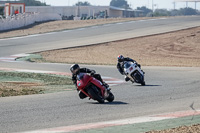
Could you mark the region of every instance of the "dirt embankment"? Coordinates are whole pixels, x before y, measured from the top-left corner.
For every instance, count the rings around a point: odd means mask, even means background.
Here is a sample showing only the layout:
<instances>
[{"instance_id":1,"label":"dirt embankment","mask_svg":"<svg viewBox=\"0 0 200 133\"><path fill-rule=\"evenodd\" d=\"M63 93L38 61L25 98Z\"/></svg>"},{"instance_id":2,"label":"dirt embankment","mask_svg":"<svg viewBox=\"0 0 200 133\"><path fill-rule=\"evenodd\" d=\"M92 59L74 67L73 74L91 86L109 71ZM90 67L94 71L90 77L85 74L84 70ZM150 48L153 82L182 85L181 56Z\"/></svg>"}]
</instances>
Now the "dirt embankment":
<instances>
[{"instance_id":1,"label":"dirt embankment","mask_svg":"<svg viewBox=\"0 0 200 133\"><path fill-rule=\"evenodd\" d=\"M196 27L198 28L193 28L185 30L163 34L152 36L142 37L112 42L96 45L83 47L68 49L63 49L43 52L41 53L45 60L52 62L73 63L99 64L116 64L117 60L117 56L121 54L129 57L135 59L139 63L144 66L177 66L184 67L182 66L191 67L200 67L200 27Z\"/></svg>"}]
</instances>

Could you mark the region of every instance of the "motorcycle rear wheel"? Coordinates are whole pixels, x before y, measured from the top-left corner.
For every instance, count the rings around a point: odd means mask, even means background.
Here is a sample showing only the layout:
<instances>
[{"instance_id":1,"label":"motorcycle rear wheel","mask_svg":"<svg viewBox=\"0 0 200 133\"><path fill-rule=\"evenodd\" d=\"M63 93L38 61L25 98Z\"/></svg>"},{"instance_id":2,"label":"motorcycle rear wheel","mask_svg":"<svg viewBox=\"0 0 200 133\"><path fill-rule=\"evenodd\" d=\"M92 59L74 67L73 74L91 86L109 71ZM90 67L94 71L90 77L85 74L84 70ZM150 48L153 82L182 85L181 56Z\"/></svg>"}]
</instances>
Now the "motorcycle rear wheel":
<instances>
[{"instance_id":1,"label":"motorcycle rear wheel","mask_svg":"<svg viewBox=\"0 0 200 133\"><path fill-rule=\"evenodd\" d=\"M100 93L97 89L97 88L93 86L93 87L88 89L88 93L92 98L92 99L96 100L100 103L104 103L104 100L102 96L100 96L102 95L98 93Z\"/></svg>"}]
</instances>

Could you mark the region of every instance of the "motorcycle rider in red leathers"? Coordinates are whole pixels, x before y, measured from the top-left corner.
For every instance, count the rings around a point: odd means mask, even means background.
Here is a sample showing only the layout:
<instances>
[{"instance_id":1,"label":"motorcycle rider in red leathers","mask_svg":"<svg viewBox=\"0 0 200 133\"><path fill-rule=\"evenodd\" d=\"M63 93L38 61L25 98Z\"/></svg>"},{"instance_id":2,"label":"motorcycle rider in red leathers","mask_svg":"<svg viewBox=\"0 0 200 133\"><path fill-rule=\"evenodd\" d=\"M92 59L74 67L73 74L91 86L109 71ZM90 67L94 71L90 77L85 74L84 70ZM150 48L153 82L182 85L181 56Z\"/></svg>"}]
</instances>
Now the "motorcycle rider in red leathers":
<instances>
[{"instance_id":1,"label":"motorcycle rider in red leathers","mask_svg":"<svg viewBox=\"0 0 200 133\"><path fill-rule=\"evenodd\" d=\"M104 85L102 86L105 86L107 90L110 90L109 85L103 81L100 74L96 74L95 70L91 70L87 68L80 68L78 64L74 64L70 67L70 71L72 72L72 80L76 87L77 89L77 75L80 73L90 73L90 75L100 81L102 81L100 82ZM79 96L82 100L83 99L87 97L83 92L79 91Z\"/></svg>"},{"instance_id":2,"label":"motorcycle rider in red leathers","mask_svg":"<svg viewBox=\"0 0 200 133\"><path fill-rule=\"evenodd\" d=\"M140 68L141 67L140 64L139 64L134 60L128 57L125 58L123 55L119 55L118 58L117 68L119 72L123 75L125 75L124 72L122 65L123 65L124 61L130 61L137 64ZM130 77L129 79L126 75L125 78L125 80L126 82L130 80Z\"/></svg>"}]
</instances>

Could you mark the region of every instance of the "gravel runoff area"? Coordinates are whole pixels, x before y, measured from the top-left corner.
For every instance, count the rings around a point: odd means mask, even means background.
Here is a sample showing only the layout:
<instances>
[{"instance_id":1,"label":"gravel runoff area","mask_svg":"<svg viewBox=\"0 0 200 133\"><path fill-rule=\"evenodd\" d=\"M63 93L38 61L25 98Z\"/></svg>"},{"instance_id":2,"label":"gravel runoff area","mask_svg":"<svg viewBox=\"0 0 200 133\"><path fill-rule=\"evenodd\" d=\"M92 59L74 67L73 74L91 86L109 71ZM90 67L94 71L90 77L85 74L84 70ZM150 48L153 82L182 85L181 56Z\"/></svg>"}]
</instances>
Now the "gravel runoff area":
<instances>
[{"instance_id":1,"label":"gravel runoff area","mask_svg":"<svg viewBox=\"0 0 200 133\"><path fill-rule=\"evenodd\" d=\"M53 62L71 63L100 64L106 64L113 65L117 63L117 57L119 53L134 59L143 66L167 66L190 67L200 67L200 27L195 28L157 35L135 38L124 40L89 46L65 49L55 50L42 52L40 53L46 61ZM3 32L0 34L0 38L19 36L34 34L56 31L88 26L95 25L100 25L106 23L111 23L142 19L152 19L150 18L139 18L125 19L119 18L117 19L105 19L95 20L73 21L56 21L43 23L29 26L25 28L11 31ZM159 131L151 131L147 133L170 133L174 132L179 133L200 133L200 125L199 124L191 126L182 126L177 128Z\"/></svg>"}]
</instances>

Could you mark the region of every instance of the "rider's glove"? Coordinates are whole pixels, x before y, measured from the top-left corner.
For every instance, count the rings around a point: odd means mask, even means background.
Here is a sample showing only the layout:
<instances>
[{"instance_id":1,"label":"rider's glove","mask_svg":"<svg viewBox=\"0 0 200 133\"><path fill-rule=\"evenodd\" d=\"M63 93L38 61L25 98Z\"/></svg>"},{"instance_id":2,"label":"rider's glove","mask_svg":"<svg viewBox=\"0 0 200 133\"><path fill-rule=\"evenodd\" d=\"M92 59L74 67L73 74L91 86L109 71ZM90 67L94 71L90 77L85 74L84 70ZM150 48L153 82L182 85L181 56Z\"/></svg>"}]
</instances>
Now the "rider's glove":
<instances>
[{"instance_id":1,"label":"rider's glove","mask_svg":"<svg viewBox=\"0 0 200 133\"><path fill-rule=\"evenodd\" d=\"M96 73L93 69L91 72L91 76L94 76L95 72Z\"/></svg>"},{"instance_id":2,"label":"rider's glove","mask_svg":"<svg viewBox=\"0 0 200 133\"><path fill-rule=\"evenodd\" d=\"M138 66L140 66L140 64L139 64L135 61L134 63Z\"/></svg>"}]
</instances>

